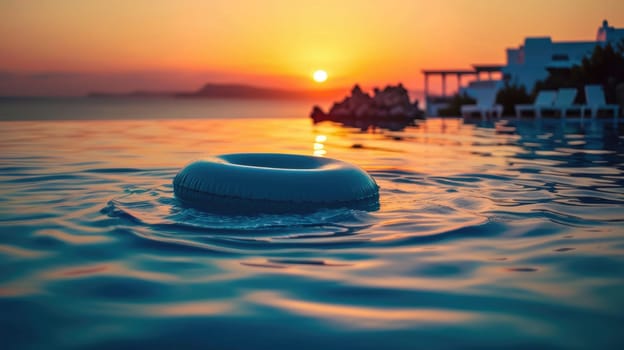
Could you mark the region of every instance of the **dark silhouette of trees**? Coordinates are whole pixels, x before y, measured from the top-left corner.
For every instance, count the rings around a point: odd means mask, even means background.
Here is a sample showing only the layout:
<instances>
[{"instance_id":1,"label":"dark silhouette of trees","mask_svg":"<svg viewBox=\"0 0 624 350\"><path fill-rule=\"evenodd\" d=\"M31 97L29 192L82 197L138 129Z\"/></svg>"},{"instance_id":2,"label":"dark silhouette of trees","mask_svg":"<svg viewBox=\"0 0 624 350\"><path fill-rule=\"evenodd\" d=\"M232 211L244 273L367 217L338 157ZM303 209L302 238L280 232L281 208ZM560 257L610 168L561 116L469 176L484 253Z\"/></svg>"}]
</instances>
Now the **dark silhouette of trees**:
<instances>
[{"instance_id":1,"label":"dark silhouette of trees","mask_svg":"<svg viewBox=\"0 0 624 350\"><path fill-rule=\"evenodd\" d=\"M508 83L510 82L505 82L504 87L498 91L496 98L496 103L503 105L503 115L514 115L514 106L517 104L529 104L533 102L533 98L526 90L524 86L513 84Z\"/></svg>"},{"instance_id":2,"label":"dark silhouette of trees","mask_svg":"<svg viewBox=\"0 0 624 350\"><path fill-rule=\"evenodd\" d=\"M575 88L578 90L577 103L585 103L584 88L585 85L596 84L602 85L607 102L614 103L616 99L616 89L618 85L624 83L624 42L620 42L615 49L610 43L604 46L597 45L591 56L584 58L580 64L566 69L553 69L549 70L549 76L543 81L536 83L533 93L534 97L541 90L547 89L570 88Z\"/></svg>"},{"instance_id":3,"label":"dark silhouette of trees","mask_svg":"<svg viewBox=\"0 0 624 350\"><path fill-rule=\"evenodd\" d=\"M496 98L496 103L503 105L503 115L514 115L514 108L515 104L525 104L533 102L530 94L528 94L524 86L513 85L506 82L503 88L498 91ZM439 114L442 116L454 116L461 115L461 106L466 105L475 104L477 101L469 96L465 93L461 94L455 94L448 103L448 107L439 110Z\"/></svg>"},{"instance_id":4,"label":"dark silhouette of trees","mask_svg":"<svg viewBox=\"0 0 624 350\"><path fill-rule=\"evenodd\" d=\"M449 105L445 108L441 108L438 112L440 116L456 116L461 115L461 105L468 105L475 104L477 101L469 96L465 93L462 94L456 93L447 104Z\"/></svg>"}]
</instances>

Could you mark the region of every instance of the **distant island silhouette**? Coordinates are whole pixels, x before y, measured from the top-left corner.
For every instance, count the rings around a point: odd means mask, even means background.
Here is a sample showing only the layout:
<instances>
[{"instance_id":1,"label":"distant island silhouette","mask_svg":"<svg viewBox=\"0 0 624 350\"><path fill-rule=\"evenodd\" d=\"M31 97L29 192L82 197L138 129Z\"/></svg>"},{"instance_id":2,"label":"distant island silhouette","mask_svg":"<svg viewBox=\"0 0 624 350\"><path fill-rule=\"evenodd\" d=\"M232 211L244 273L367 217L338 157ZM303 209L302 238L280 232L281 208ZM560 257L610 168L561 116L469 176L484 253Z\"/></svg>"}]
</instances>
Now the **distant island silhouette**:
<instances>
[{"instance_id":1,"label":"distant island silhouette","mask_svg":"<svg viewBox=\"0 0 624 350\"><path fill-rule=\"evenodd\" d=\"M208 83L196 91L150 91L140 90L123 93L99 92L91 92L87 94L88 97L101 98L121 97L136 98L158 97L193 98L216 98L265 99L288 100L322 100L334 98L343 95L349 89L345 88L311 90L293 90L263 87L244 84L230 84Z\"/></svg>"}]
</instances>

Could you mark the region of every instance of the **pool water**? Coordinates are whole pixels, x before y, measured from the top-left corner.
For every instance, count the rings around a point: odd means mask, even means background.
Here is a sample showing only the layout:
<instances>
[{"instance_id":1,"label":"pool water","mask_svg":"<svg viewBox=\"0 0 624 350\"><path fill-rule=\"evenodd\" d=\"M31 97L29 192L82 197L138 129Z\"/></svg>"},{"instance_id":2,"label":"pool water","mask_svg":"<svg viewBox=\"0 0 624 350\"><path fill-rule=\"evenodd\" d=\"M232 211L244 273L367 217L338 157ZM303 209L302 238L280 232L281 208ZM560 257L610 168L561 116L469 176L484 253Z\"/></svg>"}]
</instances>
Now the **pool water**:
<instances>
[{"instance_id":1,"label":"pool water","mask_svg":"<svg viewBox=\"0 0 624 350\"><path fill-rule=\"evenodd\" d=\"M305 118L211 119L12 121L0 122L0 337L4 349L76 348L335 349L424 349L545 348L549 349L624 348L624 127L609 120L507 120L492 122L465 122L460 119L428 119L399 130L349 128L330 123L314 125ZM210 214L181 206L173 195L172 179L184 165L203 156L239 152L278 152L332 157L351 162L370 172L380 186L380 207L375 211L344 209L321 210L308 214L243 216Z\"/></svg>"}]
</instances>

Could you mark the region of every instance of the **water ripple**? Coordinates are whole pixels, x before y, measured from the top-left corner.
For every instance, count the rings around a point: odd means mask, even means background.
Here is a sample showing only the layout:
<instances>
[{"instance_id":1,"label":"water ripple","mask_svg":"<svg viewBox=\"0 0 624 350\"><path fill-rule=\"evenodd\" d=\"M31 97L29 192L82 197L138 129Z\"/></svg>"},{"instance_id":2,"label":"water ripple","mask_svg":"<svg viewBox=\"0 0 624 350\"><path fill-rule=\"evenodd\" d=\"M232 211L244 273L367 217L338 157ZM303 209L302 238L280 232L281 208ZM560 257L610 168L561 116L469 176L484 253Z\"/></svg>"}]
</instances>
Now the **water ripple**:
<instances>
[{"instance_id":1,"label":"water ripple","mask_svg":"<svg viewBox=\"0 0 624 350\"><path fill-rule=\"evenodd\" d=\"M544 120L463 121L458 119L430 119L401 130L347 128L328 123L312 125L306 120L254 119L254 128L239 120L80 121L66 122L6 122L0 130L0 309L0 334L9 348L128 348L132 347L173 348L298 348L412 348L417 344L425 348L623 348L624 247L622 223L624 215L624 128L601 120ZM373 212L345 209L322 210L304 215L218 215L181 206L174 197L171 180L180 167L205 154L257 151L311 154L321 148L326 155L358 164L369 172L380 185L380 209Z\"/></svg>"}]
</instances>

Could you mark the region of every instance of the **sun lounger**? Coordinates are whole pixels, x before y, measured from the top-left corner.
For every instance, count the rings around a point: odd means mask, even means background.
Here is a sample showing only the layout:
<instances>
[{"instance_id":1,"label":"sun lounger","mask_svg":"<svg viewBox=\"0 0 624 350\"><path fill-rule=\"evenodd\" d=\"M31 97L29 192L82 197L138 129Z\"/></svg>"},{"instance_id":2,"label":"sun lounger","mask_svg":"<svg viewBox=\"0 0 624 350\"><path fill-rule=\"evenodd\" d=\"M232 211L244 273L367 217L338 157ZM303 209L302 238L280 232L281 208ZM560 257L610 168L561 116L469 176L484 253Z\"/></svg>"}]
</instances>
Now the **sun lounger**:
<instances>
[{"instance_id":1,"label":"sun lounger","mask_svg":"<svg viewBox=\"0 0 624 350\"><path fill-rule=\"evenodd\" d=\"M584 105L575 105L574 103L577 93L577 89L573 88L561 88L558 89L554 103L551 107L544 107L540 110L551 110L559 113L560 116L564 118L567 116L567 111L578 111L582 119L584 116Z\"/></svg>"},{"instance_id":2,"label":"sun lounger","mask_svg":"<svg viewBox=\"0 0 624 350\"><path fill-rule=\"evenodd\" d=\"M552 90L541 90L538 94L533 104L520 104L515 106L515 110L517 118L521 118L522 112L532 111L537 118L541 118L541 110L547 107L552 108L553 105L557 96L557 92Z\"/></svg>"},{"instance_id":3,"label":"sun lounger","mask_svg":"<svg viewBox=\"0 0 624 350\"><path fill-rule=\"evenodd\" d=\"M480 87L470 89L470 95L478 101L475 105L463 105L461 108L461 113L464 118L478 112L484 120L489 115L495 115L501 119L503 108L501 104L495 104L497 89L494 87Z\"/></svg>"},{"instance_id":4,"label":"sun lounger","mask_svg":"<svg viewBox=\"0 0 624 350\"><path fill-rule=\"evenodd\" d=\"M619 114L619 105L611 104L607 104L605 98L602 86L598 85L586 85L584 89L587 103L585 109L590 111L592 118L595 118L600 110L612 111L614 118L617 119Z\"/></svg>"}]
</instances>

